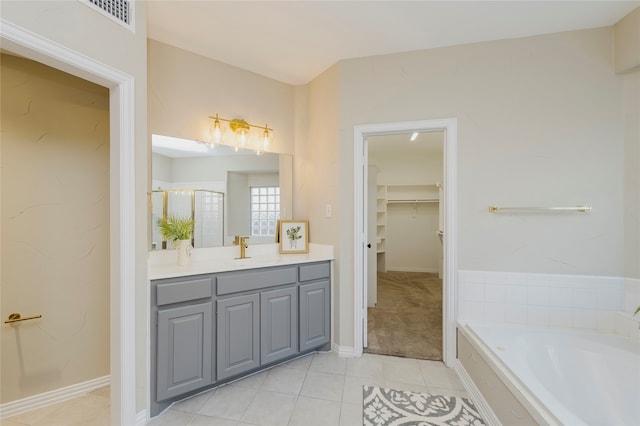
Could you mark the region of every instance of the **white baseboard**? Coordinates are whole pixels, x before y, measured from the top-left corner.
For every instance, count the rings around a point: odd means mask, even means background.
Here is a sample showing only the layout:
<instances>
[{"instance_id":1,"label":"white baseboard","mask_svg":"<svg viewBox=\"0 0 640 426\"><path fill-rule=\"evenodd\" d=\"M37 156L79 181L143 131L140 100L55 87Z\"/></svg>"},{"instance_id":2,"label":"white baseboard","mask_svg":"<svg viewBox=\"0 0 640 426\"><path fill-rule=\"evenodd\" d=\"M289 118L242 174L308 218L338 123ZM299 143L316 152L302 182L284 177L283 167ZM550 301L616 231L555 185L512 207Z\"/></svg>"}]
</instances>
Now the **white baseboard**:
<instances>
[{"instance_id":1,"label":"white baseboard","mask_svg":"<svg viewBox=\"0 0 640 426\"><path fill-rule=\"evenodd\" d=\"M494 425L499 426L501 423L473 381L460 362L456 360L454 369L462 381L474 404L478 410L486 425Z\"/></svg>"},{"instance_id":2,"label":"white baseboard","mask_svg":"<svg viewBox=\"0 0 640 426\"><path fill-rule=\"evenodd\" d=\"M109 385L110 383L110 376L104 376L95 379L61 388L39 394L0 405L0 419L2 419L67 400L80 396Z\"/></svg>"},{"instance_id":3,"label":"white baseboard","mask_svg":"<svg viewBox=\"0 0 640 426\"><path fill-rule=\"evenodd\" d=\"M349 346L341 346L337 345L334 341L334 343L332 343L332 351L337 353L339 357L353 357L355 356L354 352L354 348Z\"/></svg>"},{"instance_id":4,"label":"white baseboard","mask_svg":"<svg viewBox=\"0 0 640 426\"><path fill-rule=\"evenodd\" d=\"M143 426L147 424L147 412L146 410L142 410L136 414L136 426Z\"/></svg>"}]
</instances>

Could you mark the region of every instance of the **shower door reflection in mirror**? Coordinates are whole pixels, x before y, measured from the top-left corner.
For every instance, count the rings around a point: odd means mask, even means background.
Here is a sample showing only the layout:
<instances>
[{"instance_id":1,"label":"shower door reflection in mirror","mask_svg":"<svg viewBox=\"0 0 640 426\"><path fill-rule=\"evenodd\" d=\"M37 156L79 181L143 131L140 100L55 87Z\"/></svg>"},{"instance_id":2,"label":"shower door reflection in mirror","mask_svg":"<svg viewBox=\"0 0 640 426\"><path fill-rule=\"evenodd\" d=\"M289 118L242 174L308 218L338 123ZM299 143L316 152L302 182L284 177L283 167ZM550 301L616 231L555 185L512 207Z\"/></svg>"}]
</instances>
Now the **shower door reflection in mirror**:
<instances>
[{"instance_id":1,"label":"shower door reflection in mirror","mask_svg":"<svg viewBox=\"0 0 640 426\"><path fill-rule=\"evenodd\" d=\"M171 243L164 240L158 228L158 219L172 215L175 216L192 218L195 222L192 237L193 248L215 247L224 245L224 193L208 190L156 190L151 192L152 232L152 250L172 248Z\"/></svg>"}]
</instances>

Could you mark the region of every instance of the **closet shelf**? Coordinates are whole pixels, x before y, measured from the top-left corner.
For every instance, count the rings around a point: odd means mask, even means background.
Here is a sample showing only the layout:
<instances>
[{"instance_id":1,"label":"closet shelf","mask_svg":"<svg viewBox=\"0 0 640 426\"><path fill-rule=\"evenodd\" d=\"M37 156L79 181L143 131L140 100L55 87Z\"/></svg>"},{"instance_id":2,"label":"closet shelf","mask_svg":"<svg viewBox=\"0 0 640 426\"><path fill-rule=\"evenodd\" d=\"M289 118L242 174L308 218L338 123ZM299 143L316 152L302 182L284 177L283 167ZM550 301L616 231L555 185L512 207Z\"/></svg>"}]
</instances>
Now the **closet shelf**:
<instances>
[{"instance_id":1,"label":"closet shelf","mask_svg":"<svg viewBox=\"0 0 640 426\"><path fill-rule=\"evenodd\" d=\"M440 199L389 199L386 204L391 204L408 203L412 204L419 203L438 203Z\"/></svg>"}]
</instances>

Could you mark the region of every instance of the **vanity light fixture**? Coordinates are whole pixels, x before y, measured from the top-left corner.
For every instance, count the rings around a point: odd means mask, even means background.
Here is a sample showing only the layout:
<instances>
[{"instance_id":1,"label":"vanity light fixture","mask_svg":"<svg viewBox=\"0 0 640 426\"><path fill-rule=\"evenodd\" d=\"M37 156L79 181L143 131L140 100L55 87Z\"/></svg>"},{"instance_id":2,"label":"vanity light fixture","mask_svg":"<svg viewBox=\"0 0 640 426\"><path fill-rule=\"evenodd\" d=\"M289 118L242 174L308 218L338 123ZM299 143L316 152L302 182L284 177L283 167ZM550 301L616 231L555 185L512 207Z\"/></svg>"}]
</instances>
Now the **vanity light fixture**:
<instances>
[{"instance_id":1,"label":"vanity light fixture","mask_svg":"<svg viewBox=\"0 0 640 426\"><path fill-rule=\"evenodd\" d=\"M251 128L262 129L259 146L253 148L257 150L258 151L267 150L270 142L272 129L266 124L262 126L251 124L241 118L228 119L222 118L217 114L213 116L208 117L214 120L211 130L212 142L215 143L223 143L223 135L225 131L221 121L228 123L228 127L236 136L237 143L235 145L236 151L239 147L246 148L252 148L250 145L250 132Z\"/></svg>"}]
</instances>

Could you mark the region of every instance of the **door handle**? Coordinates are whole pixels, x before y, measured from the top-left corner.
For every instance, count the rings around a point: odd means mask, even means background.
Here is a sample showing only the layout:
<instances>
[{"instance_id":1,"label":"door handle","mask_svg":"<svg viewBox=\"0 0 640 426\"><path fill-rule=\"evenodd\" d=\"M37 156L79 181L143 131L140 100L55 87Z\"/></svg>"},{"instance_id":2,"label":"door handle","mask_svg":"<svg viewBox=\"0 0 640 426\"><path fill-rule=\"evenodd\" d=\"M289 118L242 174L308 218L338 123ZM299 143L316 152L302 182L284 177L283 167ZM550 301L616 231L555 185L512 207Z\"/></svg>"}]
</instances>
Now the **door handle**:
<instances>
[{"instance_id":1,"label":"door handle","mask_svg":"<svg viewBox=\"0 0 640 426\"><path fill-rule=\"evenodd\" d=\"M8 319L3 322L7 324L18 322L31 320L35 319L42 318L42 315L36 315L28 317L22 317L20 313L13 313L9 315Z\"/></svg>"},{"instance_id":2,"label":"door handle","mask_svg":"<svg viewBox=\"0 0 640 426\"><path fill-rule=\"evenodd\" d=\"M367 244L367 247L370 248L371 248L371 243Z\"/></svg>"}]
</instances>

